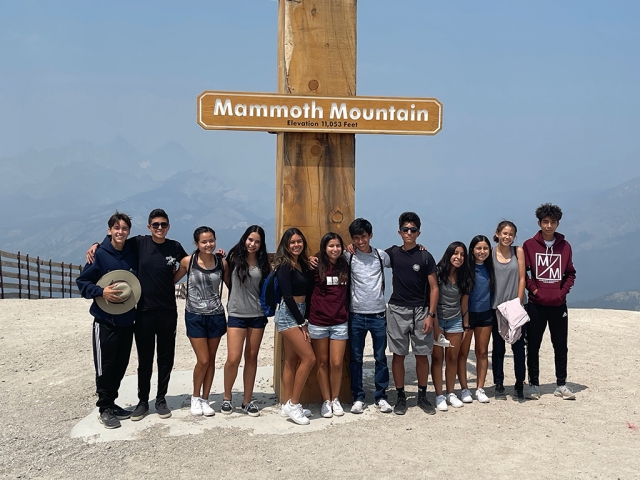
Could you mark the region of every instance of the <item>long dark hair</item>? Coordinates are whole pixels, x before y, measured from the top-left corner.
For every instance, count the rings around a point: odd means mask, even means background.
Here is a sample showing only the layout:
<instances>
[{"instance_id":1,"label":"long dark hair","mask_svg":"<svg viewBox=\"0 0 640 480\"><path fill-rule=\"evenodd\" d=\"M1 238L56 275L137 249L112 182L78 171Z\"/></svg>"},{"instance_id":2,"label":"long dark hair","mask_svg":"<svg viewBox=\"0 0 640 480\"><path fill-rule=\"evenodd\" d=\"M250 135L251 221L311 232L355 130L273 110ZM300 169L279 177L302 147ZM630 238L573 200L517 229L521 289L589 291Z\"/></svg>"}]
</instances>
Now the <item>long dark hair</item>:
<instances>
[{"instance_id":1,"label":"long dark hair","mask_svg":"<svg viewBox=\"0 0 640 480\"><path fill-rule=\"evenodd\" d=\"M340 235L333 232L329 232L322 237L320 244L320 250L317 255L318 259L318 274L322 283L325 283L327 270L330 265L330 261L326 252L327 245L332 240L338 240L340 244L342 252L344 252L344 244ZM346 284L349 276L349 266L345 257L341 254L338 258L335 264L335 269L338 274L338 280L339 284Z\"/></svg>"},{"instance_id":2,"label":"long dark hair","mask_svg":"<svg viewBox=\"0 0 640 480\"><path fill-rule=\"evenodd\" d=\"M248 254L246 246L246 241L251 233L257 233L260 237L260 246L257 253L257 265L261 273L261 280L264 280L270 272L270 268L265 238L265 233L262 227L255 225L248 227L238 242L229 252L227 260L231 268L231 272L236 271L241 283L245 282L249 275L249 266L246 258Z\"/></svg>"},{"instance_id":3,"label":"long dark hair","mask_svg":"<svg viewBox=\"0 0 640 480\"><path fill-rule=\"evenodd\" d=\"M458 247L462 248L464 257L463 264L458 268L456 268L456 284L461 295L468 295L471 289L472 282L467 261L468 258L467 249L464 243L459 241L455 241L448 246L437 265L437 277L439 282L443 284L449 283L449 275L452 267L451 258Z\"/></svg>"},{"instance_id":4,"label":"long dark hair","mask_svg":"<svg viewBox=\"0 0 640 480\"><path fill-rule=\"evenodd\" d=\"M490 280L490 291L492 295L494 292L494 277L495 279L492 257L492 249L490 240L485 235L477 235L471 239L468 251L468 264L472 282L471 289L473 289L475 285L475 269L476 261L474 253L474 249L477 244L484 241L489 247L489 254L487 258L484 262L484 264L489 274Z\"/></svg>"},{"instance_id":5,"label":"long dark hair","mask_svg":"<svg viewBox=\"0 0 640 480\"><path fill-rule=\"evenodd\" d=\"M273 267L274 269L282 265L287 264L292 268L295 268L296 262L289 248L290 239L295 235L299 235L303 242L303 249L298 258L298 261L302 268L308 268L308 243L303 233L298 228L292 227L284 232L278 246L273 261Z\"/></svg>"}]
</instances>

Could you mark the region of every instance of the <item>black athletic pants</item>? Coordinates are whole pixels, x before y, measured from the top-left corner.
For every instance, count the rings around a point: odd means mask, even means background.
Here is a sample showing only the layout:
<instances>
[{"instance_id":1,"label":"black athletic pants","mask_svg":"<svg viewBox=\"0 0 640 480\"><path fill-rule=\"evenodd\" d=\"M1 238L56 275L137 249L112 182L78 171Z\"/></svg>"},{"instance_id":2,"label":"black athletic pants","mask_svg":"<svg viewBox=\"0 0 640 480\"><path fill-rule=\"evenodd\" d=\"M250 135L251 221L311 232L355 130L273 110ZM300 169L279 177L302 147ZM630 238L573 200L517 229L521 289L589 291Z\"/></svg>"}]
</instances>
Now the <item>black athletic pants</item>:
<instances>
[{"instance_id":1,"label":"black athletic pants","mask_svg":"<svg viewBox=\"0 0 640 480\"><path fill-rule=\"evenodd\" d=\"M529 384L534 385L539 385L539 352L546 327L548 322L554 352L556 381L557 386L565 385L567 374L568 313L566 304L558 306L545 306L529 303L527 309L530 319L527 325L527 364L529 372Z\"/></svg>"},{"instance_id":2,"label":"black athletic pants","mask_svg":"<svg viewBox=\"0 0 640 480\"><path fill-rule=\"evenodd\" d=\"M160 309L154 310L141 311L136 318L135 327L135 339L138 356L138 397L140 401L149 402L150 384L153 368L154 353L157 339L157 354L158 384L156 400L164 399L167 393L171 372L174 364L175 352L175 342L177 322L177 309Z\"/></svg>"},{"instance_id":3,"label":"black athletic pants","mask_svg":"<svg viewBox=\"0 0 640 480\"><path fill-rule=\"evenodd\" d=\"M492 351L492 367L494 383L504 385L504 359L506 351L506 343L499 332L497 320L494 312L492 331L493 346ZM523 388L526 372L525 338L525 334L526 325L522 327L522 335L518 341L511 345L513 356L515 380L515 387L519 389Z\"/></svg>"},{"instance_id":4,"label":"black athletic pants","mask_svg":"<svg viewBox=\"0 0 640 480\"><path fill-rule=\"evenodd\" d=\"M99 398L96 404L101 412L107 408L113 406L118 396L118 391L129 361L132 345L134 326L122 327L101 323L94 319L93 328L93 353L96 376L96 390Z\"/></svg>"}]
</instances>

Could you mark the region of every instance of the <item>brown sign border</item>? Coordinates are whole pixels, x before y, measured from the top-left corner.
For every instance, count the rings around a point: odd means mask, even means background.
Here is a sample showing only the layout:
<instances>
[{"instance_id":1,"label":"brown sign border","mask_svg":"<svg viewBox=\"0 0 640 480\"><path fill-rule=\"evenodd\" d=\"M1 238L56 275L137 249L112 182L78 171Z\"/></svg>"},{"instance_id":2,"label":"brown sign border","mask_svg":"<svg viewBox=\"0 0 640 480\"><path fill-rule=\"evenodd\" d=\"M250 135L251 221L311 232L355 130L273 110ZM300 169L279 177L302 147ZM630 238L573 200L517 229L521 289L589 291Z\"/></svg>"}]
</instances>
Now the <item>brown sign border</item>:
<instances>
[{"instance_id":1,"label":"brown sign border","mask_svg":"<svg viewBox=\"0 0 640 480\"><path fill-rule=\"evenodd\" d=\"M270 132L307 132L353 134L384 134L407 135L436 135L442 128L442 113L443 107L441 102L434 98L400 97L354 96L341 97L329 96L317 96L311 95L307 96L272 93L219 91L207 90L198 95L197 99L196 120L201 127L207 130L265 131ZM356 100L373 101L385 101L389 102L398 101L430 102L436 104L438 108L438 116L437 129L429 131L408 129L404 130L368 129L357 128L347 129L340 127L320 126L316 127L286 126L238 126L212 125L205 123L202 119L202 99L209 95L220 96L226 95L241 96L259 96L271 98L286 98L287 100L298 99L306 101L318 100L329 101L352 101Z\"/></svg>"}]
</instances>

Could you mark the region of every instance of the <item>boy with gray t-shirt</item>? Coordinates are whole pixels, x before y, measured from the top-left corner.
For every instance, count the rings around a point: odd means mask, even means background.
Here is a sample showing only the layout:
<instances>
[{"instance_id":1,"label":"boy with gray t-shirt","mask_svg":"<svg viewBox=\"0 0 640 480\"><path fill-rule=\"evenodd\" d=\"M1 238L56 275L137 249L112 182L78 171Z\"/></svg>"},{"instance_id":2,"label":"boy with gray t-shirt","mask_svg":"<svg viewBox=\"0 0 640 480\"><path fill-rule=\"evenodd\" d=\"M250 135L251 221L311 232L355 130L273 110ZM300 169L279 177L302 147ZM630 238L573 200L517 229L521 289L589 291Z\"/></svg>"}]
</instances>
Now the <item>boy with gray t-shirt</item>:
<instances>
[{"instance_id":1,"label":"boy with gray t-shirt","mask_svg":"<svg viewBox=\"0 0 640 480\"><path fill-rule=\"evenodd\" d=\"M351 388L354 401L350 412L358 414L362 413L364 408L365 393L363 389L363 352L367 332L371 333L375 363L374 377L375 389L374 396L375 404L382 413L390 413L392 408L387 401L386 391L389 383L389 373L386 356L387 338L386 305L384 294L385 283L384 268L390 268L390 259L386 252L369 246L373 235L371 222L359 217L350 224L349 230L355 250L354 254L345 252L351 271L351 288L350 319L349 323Z\"/></svg>"}]
</instances>

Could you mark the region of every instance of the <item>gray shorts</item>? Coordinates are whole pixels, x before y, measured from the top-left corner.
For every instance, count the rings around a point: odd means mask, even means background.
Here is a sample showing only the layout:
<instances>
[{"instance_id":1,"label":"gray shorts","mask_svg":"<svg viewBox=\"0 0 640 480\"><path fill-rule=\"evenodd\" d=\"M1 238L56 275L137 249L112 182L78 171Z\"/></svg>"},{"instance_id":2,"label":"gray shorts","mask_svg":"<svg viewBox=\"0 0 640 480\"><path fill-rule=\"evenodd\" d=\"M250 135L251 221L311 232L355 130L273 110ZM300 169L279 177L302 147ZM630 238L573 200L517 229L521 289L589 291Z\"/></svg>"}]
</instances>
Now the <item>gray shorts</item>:
<instances>
[{"instance_id":1,"label":"gray shorts","mask_svg":"<svg viewBox=\"0 0 640 480\"><path fill-rule=\"evenodd\" d=\"M423 334L422 329L428 310L423 307L407 307L389 304L387 310L387 331L388 345L391 352L397 355L405 356L409 354L409 345L411 341L412 352L416 355L431 355L434 341L433 334L433 330L428 334Z\"/></svg>"}]
</instances>

